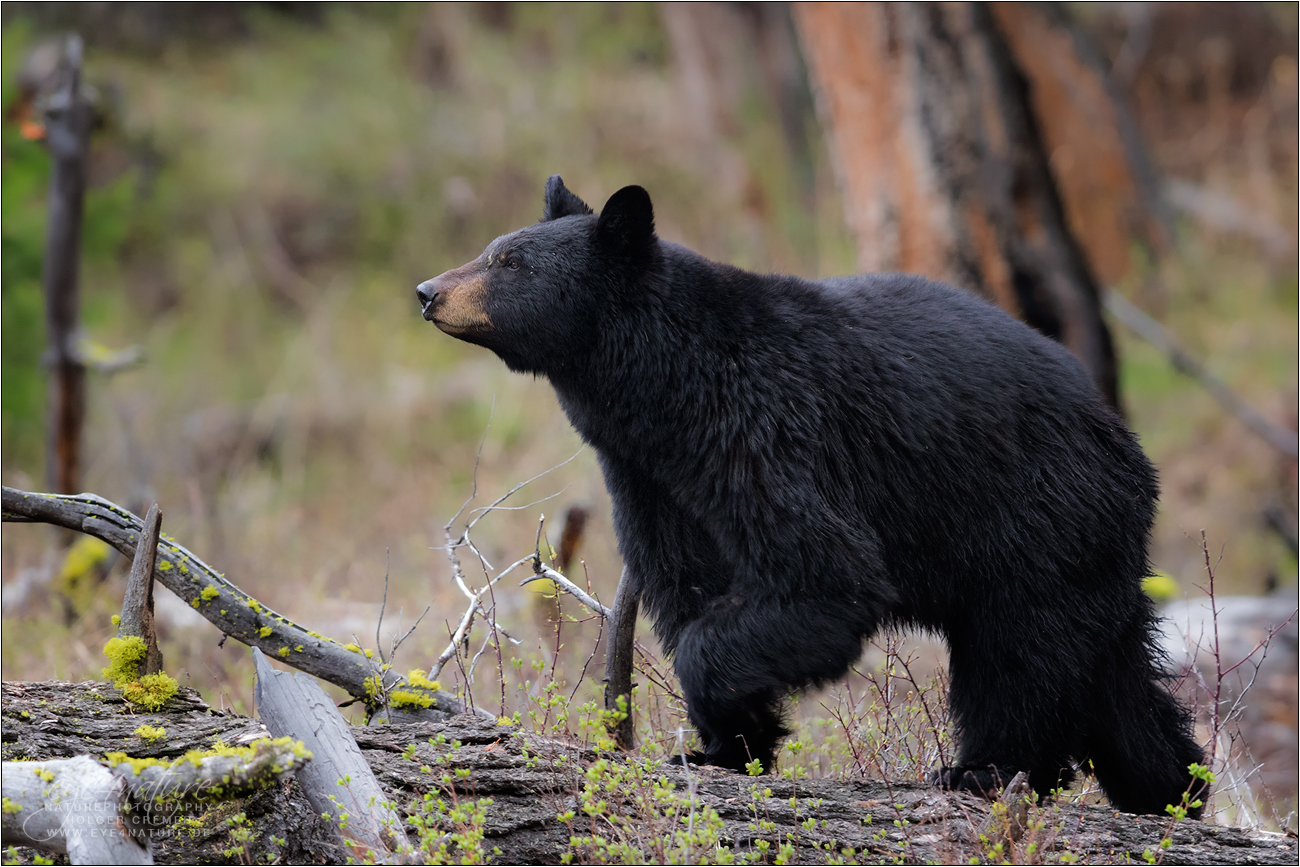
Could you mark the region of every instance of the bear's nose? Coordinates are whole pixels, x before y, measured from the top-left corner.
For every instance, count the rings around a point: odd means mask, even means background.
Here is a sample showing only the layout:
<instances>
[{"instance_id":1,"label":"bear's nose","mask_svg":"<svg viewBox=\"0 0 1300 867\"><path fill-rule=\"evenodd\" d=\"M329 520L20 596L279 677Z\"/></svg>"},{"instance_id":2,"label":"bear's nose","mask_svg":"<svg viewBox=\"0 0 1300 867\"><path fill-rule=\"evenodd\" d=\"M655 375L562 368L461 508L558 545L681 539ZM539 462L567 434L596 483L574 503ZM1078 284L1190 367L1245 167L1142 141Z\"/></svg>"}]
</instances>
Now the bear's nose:
<instances>
[{"instance_id":1,"label":"bear's nose","mask_svg":"<svg viewBox=\"0 0 1300 867\"><path fill-rule=\"evenodd\" d=\"M436 285L436 278L421 283L417 287L417 298L421 305L423 315L426 320L431 320L432 314L432 306L439 296L439 291Z\"/></svg>"}]
</instances>

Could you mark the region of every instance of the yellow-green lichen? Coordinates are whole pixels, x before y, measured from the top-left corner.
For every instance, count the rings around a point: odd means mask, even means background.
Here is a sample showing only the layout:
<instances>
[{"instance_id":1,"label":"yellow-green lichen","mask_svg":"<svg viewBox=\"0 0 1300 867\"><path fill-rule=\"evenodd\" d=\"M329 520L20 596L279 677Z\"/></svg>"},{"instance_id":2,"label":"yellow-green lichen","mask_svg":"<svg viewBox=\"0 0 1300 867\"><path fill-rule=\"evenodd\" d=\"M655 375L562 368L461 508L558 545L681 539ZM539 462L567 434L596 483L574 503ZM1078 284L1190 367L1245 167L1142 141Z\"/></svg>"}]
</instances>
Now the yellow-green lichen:
<instances>
[{"instance_id":1,"label":"yellow-green lichen","mask_svg":"<svg viewBox=\"0 0 1300 867\"><path fill-rule=\"evenodd\" d=\"M166 734L165 728L144 724L134 730L134 734L140 737L147 742L153 742L162 739Z\"/></svg>"},{"instance_id":2,"label":"yellow-green lichen","mask_svg":"<svg viewBox=\"0 0 1300 867\"><path fill-rule=\"evenodd\" d=\"M158 561L157 567L159 571L164 572L170 571L173 567L171 561L163 559Z\"/></svg>"},{"instance_id":3,"label":"yellow-green lichen","mask_svg":"<svg viewBox=\"0 0 1300 867\"><path fill-rule=\"evenodd\" d=\"M144 639L138 636L111 637L102 649L111 664L102 670L103 677L118 686L136 679L138 672L138 665L145 658L147 651Z\"/></svg>"},{"instance_id":4,"label":"yellow-green lichen","mask_svg":"<svg viewBox=\"0 0 1300 867\"><path fill-rule=\"evenodd\" d=\"M435 700L432 696L415 691L398 689L391 692L388 697L389 704L396 708L411 707L430 708L435 704Z\"/></svg>"},{"instance_id":5,"label":"yellow-green lichen","mask_svg":"<svg viewBox=\"0 0 1300 867\"><path fill-rule=\"evenodd\" d=\"M354 643L349 643L344 645L344 649L353 652L361 652L361 647Z\"/></svg>"},{"instance_id":6,"label":"yellow-green lichen","mask_svg":"<svg viewBox=\"0 0 1300 867\"><path fill-rule=\"evenodd\" d=\"M364 652L365 656L369 659L373 658L374 655L372 649L365 649Z\"/></svg>"},{"instance_id":7,"label":"yellow-green lichen","mask_svg":"<svg viewBox=\"0 0 1300 867\"><path fill-rule=\"evenodd\" d=\"M199 597L194 597L196 598L192 599L190 604L192 608L197 609L200 607L200 601Z\"/></svg>"},{"instance_id":8,"label":"yellow-green lichen","mask_svg":"<svg viewBox=\"0 0 1300 867\"><path fill-rule=\"evenodd\" d=\"M367 696L373 699L377 699L383 692L383 684L380 676L377 675L365 678L363 683Z\"/></svg>"},{"instance_id":9,"label":"yellow-green lichen","mask_svg":"<svg viewBox=\"0 0 1300 867\"><path fill-rule=\"evenodd\" d=\"M290 653L290 649L287 645L278 649L277 653L281 658L288 657Z\"/></svg>"},{"instance_id":10,"label":"yellow-green lichen","mask_svg":"<svg viewBox=\"0 0 1300 867\"><path fill-rule=\"evenodd\" d=\"M146 767L160 766L166 768L176 767L185 762L189 762L196 767L200 766L203 759L215 756L234 756L246 761L254 757L258 745L268 742L273 746L291 746L294 757L303 761L312 759L312 753L304 747L302 742L288 737L273 739L261 739L244 746L231 747L219 740L215 742L213 748L208 750L192 750L173 760L150 758L133 758L123 752L110 752L105 754L105 760L110 766L127 764L136 775Z\"/></svg>"},{"instance_id":11,"label":"yellow-green lichen","mask_svg":"<svg viewBox=\"0 0 1300 867\"><path fill-rule=\"evenodd\" d=\"M178 691L179 685L177 681L164 673L140 676L139 680L124 684L117 684L124 698L129 702L151 711L160 709Z\"/></svg>"},{"instance_id":12,"label":"yellow-green lichen","mask_svg":"<svg viewBox=\"0 0 1300 867\"><path fill-rule=\"evenodd\" d=\"M37 777L46 782L53 782L55 775L52 771L45 769L38 768L34 772Z\"/></svg>"},{"instance_id":13,"label":"yellow-green lichen","mask_svg":"<svg viewBox=\"0 0 1300 867\"><path fill-rule=\"evenodd\" d=\"M413 686L432 691L436 691L440 690L440 682L428 679L420 669L413 669L408 672L408 679L411 685Z\"/></svg>"},{"instance_id":14,"label":"yellow-green lichen","mask_svg":"<svg viewBox=\"0 0 1300 867\"><path fill-rule=\"evenodd\" d=\"M19 812L23 809L22 805L13 801L7 797L2 797L2 806L0 809L5 814L10 814Z\"/></svg>"},{"instance_id":15,"label":"yellow-green lichen","mask_svg":"<svg viewBox=\"0 0 1300 867\"><path fill-rule=\"evenodd\" d=\"M209 602L220 595L219 589L214 586L208 586L203 589L200 594L200 598L206 602Z\"/></svg>"},{"instance_id":16,"label":"yellow-green lichen","mask_svg":"<svg viewBox=\"0 0 1300 867\"><path fill-rule=\"evenodd\" d=\"M269 637L272 633L272 628L268 626L265 626L258 629L258 635L263 638Z\"/></svg>"},{"instance_id":17,"label":"yellow-green lichen","mask_svg":"<svg viewBox=\"0 0 1300 867\"><path fill-rule=\"evenodd\" d=\"M111 616L110 621L115 628L120 625L121 617L120 615L115 614Z\"/></svg>"},{"instance_id":18,"label":"yellow-green lichen","mask_svg":"<svg viewBox=\"0 0 1300 867\"><path fill-rule=\"evenodd\" d=\"M260 613L262 609L259 603L255 600L249 598L244 601L245 606L257 613Z\"/></svg>"},{"instance_id":19,"label":"yellow-green lichen","mask_svg":"<svg viewBox=\"0 0 1300 867\"><path fill-rule=\"evenodd\" d=\"M300 653L304 652L304 645L300 644L297 644L294 649L295 651Z\"/></svg>"},{"instance_id":20,"label":"yellow-green lichen","mask_svg":"<svg viewBox=\"0 0 1300 867\"><path fill-rule=\"evenodd\" d=\"M59 581L61 585L67 586L76 582L85 575L100 566L107 558L111 549L104 541L91 536L83 536L70 547L60 568Z\"/></svg>"}]
</instances>

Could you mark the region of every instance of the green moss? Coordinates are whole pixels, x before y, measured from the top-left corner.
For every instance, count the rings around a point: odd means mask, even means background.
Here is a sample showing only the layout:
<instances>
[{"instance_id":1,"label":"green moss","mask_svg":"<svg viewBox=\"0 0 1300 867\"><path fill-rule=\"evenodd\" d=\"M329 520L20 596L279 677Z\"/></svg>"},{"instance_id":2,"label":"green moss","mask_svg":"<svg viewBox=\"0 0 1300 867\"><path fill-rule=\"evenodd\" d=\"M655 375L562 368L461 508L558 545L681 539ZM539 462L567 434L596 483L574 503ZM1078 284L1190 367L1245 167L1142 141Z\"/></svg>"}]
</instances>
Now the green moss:
<instances>
[{"instance_id":1,"label":"green moss","mask_svg":"<svg viewBox=\"0 0 1300 867\"><path fill-rule=\"evenodd\" d=\"M167 734L165 728L144 724L135 729L134 734L151 743L161 739Z\"/></svg>"}]
</instances>

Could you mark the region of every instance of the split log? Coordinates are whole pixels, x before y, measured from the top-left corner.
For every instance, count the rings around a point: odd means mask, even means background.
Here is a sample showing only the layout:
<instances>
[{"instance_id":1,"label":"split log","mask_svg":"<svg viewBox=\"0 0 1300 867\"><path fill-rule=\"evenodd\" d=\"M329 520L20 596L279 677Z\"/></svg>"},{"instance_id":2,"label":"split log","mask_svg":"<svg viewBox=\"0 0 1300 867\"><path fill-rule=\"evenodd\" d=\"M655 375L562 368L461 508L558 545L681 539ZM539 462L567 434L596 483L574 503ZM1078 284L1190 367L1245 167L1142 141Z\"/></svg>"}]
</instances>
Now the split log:
<instances>
[{"instance_id":1,"label":"split log","mask_svg":"<svg viewBox=\"0 0 1300 867\"><path fill-rule=\"evenodd\" d=\"M387 799L349 732L349 726L328 696L315 680L307 676L275 671L262 653L255 647L253 653L256 670L255 700L259 716L274 737L288 737L300 741L313 757L313 762L299 773L298 781L316 812L326 817L349 816L346 827L341 829L341 842L359 858L366 855L384 857L408 844L399 816L387 805Z\"/></svg>"},{"instance_id":2,"label":"split log","mask_svg":"<svg viewBox=\"0 0 1300 867\"><path fill-rule=\"evenodd\" d=\"M498 848L494 863L557 863L567 853L579 861L598 857L601 843L581 838L604 837L607 853L646 863L676 857L680 862L715 857L718 843L740 855L790 844L789 861L824 863L852 846L855 860L952 863L990 857L990 806L964 793L945 793L917 783L749 777L711 768L645 767L638 760L594 752L577 742L544 738L468 716L447 722L359 727L349 730L381 786L400 810L414 810L428 793L449 803L491 798L482 827L485 858ZM1068 852L1089 863L1141 863L1145 852L1162 853L1166 864L1286 864L1298 860L1294 837L1157 817L1133 817L1104 807L1058 803L1028 808L1017 841L1009 828L1000 860L1025 861L1032 843L1034 859L1047 860ZM214 811L194 818L195 836L185 827L162 837L154 853L157 863L230 863L232 846L250 863L279 856L281 863L336 862L345 855L295 780L232 805L246 816L255 833L247 847L230 836L226 813ZM193 726L246 726L260 732L257 722L197 709L197 699L187 690L159 713L133 716L103 710L107 702L86 697L92 684L8 684L4 684L3 749L33 756L52 746L35 715L57 702L63 725L71 732L83 724L82 713L94 716L95 731L110 743L125 743L142 720L182 732ZM441 845L458 826L448 819L432 843ZM74 736L60 755L84 750L84 742ZM1162 851L1159 842L1168 835L1172 846ZM413 843L421 842L410 825Z\"/></svg>"}]
</instances>

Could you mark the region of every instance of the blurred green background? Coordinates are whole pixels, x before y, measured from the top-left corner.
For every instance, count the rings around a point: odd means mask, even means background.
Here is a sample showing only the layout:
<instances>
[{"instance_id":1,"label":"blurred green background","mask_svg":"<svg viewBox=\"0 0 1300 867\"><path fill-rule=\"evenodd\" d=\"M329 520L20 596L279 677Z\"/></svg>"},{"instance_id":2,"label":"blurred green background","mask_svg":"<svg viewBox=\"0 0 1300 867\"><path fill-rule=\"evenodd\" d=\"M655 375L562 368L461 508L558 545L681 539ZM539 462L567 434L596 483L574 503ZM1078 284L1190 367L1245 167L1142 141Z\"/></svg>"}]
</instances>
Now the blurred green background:
<instances>
[{"instance_id":1,"label":"blurred green background","mask_svg":"<svg viewBox=\"0 0 1300 867\"><path fill-rule=\"evenodd\" d=\"M104 122L94 135L82 268L83 319L90 338L109 347L143 346L145 362L113 376L90 375L83 487L142 513L154 499L164 508L164 530L269 606L322 633L371 646L387 571L390 615L433 609L398 664L422 665L440 650L464 607L449 578L442 527L475 487L487 501L580 450L546 382L512 375L489 353L443 336L418 316L414 285L476 256L490 239L540 218L543 180L554 172L596 208L621 185L638 182L653 194L660 236L749 269L825 276L854 271L856 259L807 80L775 85L747 31L711 34L705 97L684 73L664 8L646 4L4 4L3 74L5 107L17 106L23 65L41 41L73 25L87 38L86 80L97 89ZM1231 27L1183 6L1124 85L1159 168L1257 219L1246 226L1180 214L1177 254L1160 263L1136 254L1121 291L1145 306L1247 401L1294 430L1297 414L1296 7L1242 3ZM1114 323L1130 420L1161 470L1164 493L1152 560L1187 593L1205 579L1199 531L1205 528L1221 588L1248 594L1296 582L1296 557L1261 515L1277 507L1295 529L1297 466L1248 432L1156 351ZM3 482L43 490L44 343L39 282L49 158L10 112L3 129ZM5 679L97 679L123 582L70 574L47 528L4 526ZM593 588L609 600L621 569L595 456L587 452L516 494L515 505L556 498L484 520L477 539L492 563L509 563L532 549L540 512L552 534L570 504L594 509L581 553ZM160 601L168 670L217 705L252 710L246 649L232 641L222 647L191 611ZM556 639L538 595L502 584L499 618L522 637L521 658L550 659ZM1071 10L1110 58L1119 56L1127 31L1122 9L1081 4ZM585 660L597 627L577 622L564 635Z\"/></svg>"}]
</instances>

